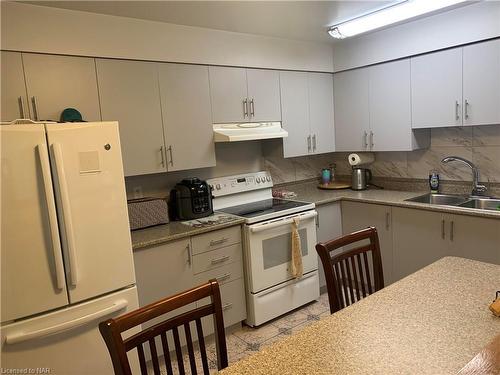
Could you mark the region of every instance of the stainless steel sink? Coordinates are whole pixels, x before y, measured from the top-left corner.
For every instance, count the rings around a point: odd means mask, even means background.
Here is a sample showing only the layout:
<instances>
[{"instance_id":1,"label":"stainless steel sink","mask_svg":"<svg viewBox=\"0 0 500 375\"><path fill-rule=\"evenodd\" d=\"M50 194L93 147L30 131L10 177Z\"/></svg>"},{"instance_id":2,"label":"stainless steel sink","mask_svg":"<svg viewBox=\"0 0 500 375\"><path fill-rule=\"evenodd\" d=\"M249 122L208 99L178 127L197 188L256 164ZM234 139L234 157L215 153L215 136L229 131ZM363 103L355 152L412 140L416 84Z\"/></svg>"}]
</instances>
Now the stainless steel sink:
<instances>
[{"instance_id":1,"label":"stainless steel sink","mask_svg":"<svg viewBox=\"0 0 500 375\"><path fill-rule=\"evenodd\" d=\"M500 211L500 199L488 198L475 198L467 201L457 205L460 207L480 209L487 210Z\"/></svg>"},{"instance_id":2,"label":"stainless steel sink","mask_svg":"<svg viewBox=\"0 0 500 375\"><path fill-rule=\"evenodd\" d=\"M427 194L419 196L412 198L406 199L406 201L431 204L440 205L451 205L456 206L466 202L469 198L465 196L458 195L438 194Z\"/></svg>"}]
</instances>

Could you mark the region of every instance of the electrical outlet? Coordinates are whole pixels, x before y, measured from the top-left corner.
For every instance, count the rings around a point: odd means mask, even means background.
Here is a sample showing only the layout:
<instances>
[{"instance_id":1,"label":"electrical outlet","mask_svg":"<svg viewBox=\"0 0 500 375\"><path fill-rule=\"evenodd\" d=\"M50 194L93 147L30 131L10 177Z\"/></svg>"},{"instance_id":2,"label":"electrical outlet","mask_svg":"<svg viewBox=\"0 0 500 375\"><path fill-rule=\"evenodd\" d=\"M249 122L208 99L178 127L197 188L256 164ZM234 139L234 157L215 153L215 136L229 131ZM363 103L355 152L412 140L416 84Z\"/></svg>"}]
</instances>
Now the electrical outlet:
<instances>
[{"instance_id":1,"label":"electrical outlet","mask_svg":"<svg viewBox=\"0 0 500 375\"><path fill-rule=\"evenodd\" d=\"M135 188L134 186L133 193L134 199L140 198L144 197L143 196L142 186L136 186Z\"/></svg>"}]
</instances>

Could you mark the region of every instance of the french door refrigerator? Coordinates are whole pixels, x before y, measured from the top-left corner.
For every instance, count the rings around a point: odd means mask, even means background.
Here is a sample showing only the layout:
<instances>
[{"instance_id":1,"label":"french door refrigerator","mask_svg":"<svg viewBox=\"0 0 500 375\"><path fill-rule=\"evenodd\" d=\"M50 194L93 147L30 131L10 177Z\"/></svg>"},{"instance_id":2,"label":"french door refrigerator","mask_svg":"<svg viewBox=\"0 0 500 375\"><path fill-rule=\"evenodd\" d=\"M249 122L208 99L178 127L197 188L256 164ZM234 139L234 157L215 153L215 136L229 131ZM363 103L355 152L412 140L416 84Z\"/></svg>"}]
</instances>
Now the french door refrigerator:
<instances>
[{"instance_id":1,"label":"french door refrigerator","mask_svg":"<svg viewBox=\"0 0 500 375\"><path fill-rule=\"evenodd\" d=\"M108 352L98 330L98 323L106 319L136 309L138 305L119 137L117 121L96 123L0 125L1 152L1 369L25 369L53 374L113 374Z\"/></svg>"}]
</instances>

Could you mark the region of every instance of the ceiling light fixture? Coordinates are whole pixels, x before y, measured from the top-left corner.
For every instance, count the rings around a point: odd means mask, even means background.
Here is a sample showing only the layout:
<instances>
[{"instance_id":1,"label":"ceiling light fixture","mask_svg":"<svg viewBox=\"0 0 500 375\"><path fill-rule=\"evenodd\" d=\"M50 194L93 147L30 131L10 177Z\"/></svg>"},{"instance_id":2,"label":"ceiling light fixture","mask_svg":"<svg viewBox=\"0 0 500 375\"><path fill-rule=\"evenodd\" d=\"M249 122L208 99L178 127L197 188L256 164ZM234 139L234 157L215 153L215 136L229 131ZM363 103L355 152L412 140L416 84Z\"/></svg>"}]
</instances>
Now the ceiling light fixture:
<instances>
[{"instance_id":1,"label":"ceiling light fixture","mask_svg":"<svg viewBox=\"0 0 500 375\"><path fill-rule=\"evenodd\" d=\"M386 7L356 18L333 26L328 29L328 33L334 38L341 39L377 29L385 26L406 20L460 3L468 0L407 0L397 2Z\"/></svg>"}]
</instances>

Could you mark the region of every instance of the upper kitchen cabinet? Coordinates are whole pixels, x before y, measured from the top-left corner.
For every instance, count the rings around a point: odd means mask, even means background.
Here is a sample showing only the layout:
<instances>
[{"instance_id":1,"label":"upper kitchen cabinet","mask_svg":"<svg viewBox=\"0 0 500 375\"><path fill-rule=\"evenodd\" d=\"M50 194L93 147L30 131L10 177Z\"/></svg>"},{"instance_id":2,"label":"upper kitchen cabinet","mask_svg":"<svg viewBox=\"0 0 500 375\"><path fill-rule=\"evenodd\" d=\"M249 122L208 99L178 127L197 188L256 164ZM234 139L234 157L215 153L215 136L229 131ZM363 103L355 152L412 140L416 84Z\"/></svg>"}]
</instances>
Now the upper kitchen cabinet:
<instances>
[{"instance_id":1,"label":"upper kitchen cabinet","mask_svg":"<svg viewBox=\"0 0 500 375\"><path fill-rule=\"evenodd\" d=\"M115 60L96 59L102 115L103 120L117 120L119 124L124 170L125 176L163 172L167 171L165 147L163 137L162 114L159 94L158 73L158 68L156 63Z\"/></svg>"},{"instance_id":2,"label":"upper kitchen cabinet","mask_svg":"<svg viewBox=\"0 0 500 375\"><path fill-rule=\"evenodd\" d=\"M412 131L411 114L410 59L396 61L378 65L369 68L369 127L368 146L371 151L405 151L429 146L430 136L429 132L425 130L418 130Z\"/></svg>"},{"instance_id":3,"label":"upper kitchen cabinet","mask_svg":"<svg viewBox=\"0 0 500 375\"><path fill-rule=\"evenodd\" d=\"M279 72L270 70L266 70L224 67L209 67L210 85L210 92L212 107L213 123L248 122L277 121L281 121L280 100L279 92L280 94Z\"/></svg>"},{"instance_id":4,"label":"upper kitchen cabinet","mask_svg":"<svg viewBox=\"0 0 500 375\"><path fill-rule=\"evenodd\" d=\"M463 125L472 125L500 124L500 40L496 40L475 44L463 47Z\"/></svg>"},{"instance_id":5,"label":"upper kitchen cabinet","mask_svg":"<svg viewBox=\"0 0 500 375\"><path fill-rule=\"evenodd\" d=\"M85 121L101 121L95 65L94 59L90 58L22 53L27 92L31 109L31 119L36 120L50 120L59 121L62 111L67 108L75 108L80 112Z\"/></svg>"},{"instance_id":6,"label":"upper kitchen cabinet","mask_svg":"<svg viewBox=\"0 0 500 375\"><path fill-rule=\"evenodd\" d=\"M457 48L415 57L411 59L411 80L412 102L412 128L427 128L453 126L458 126L462 125L462 48Z\"/></svg>"},{"instance_id":7,"label":"upper kitchen cabinet","mask_svg":"<svg viewBox=\"0 0 500 375\"><path fill-rule=\"evenodd\" d=\"M161 105L163 114L165 142L167 154L166 158L168 171L172 171L215 166L216 162L213 138L212 117L210 100L208 66L177 64L159 64L159 74Z\"/></svg>"},{"instance_id":8,"label":"upper kitchen cabinet","mask_svg":"<svg viewBox=\"0 0 500 375\"><path fill-rule=\"evenodd\" d=\"M27 97L21 53L1 51L1 100L1 121L10 121L21 118L30 118L29 109L27 105Z\"/></svg>"},{"instance_id":9,"label":"upper kitchen cabinet","mask_svg":"<svg viewBox=\"0 0 500 375\"><path fill-rule=\"evenodd\" d=\"M367 68L362 68L335 74L333 83L334 93L335 121L335 129L336 151L358 151L369 150L368 144L369 122L369 96L368 87L369 73Z\"/></svg>"},{"instance_id":10,"label":"upper kitchen cabinet","mask_svg":"<svg viewBox=\"0 0 500 375\"><path fill-rule=\"evenodd\" d=\"M283 139L284 157L300 156L310 154L316 154L334 151L333 86L331 74L298 72L280 72L282 115L283 128L288 132L288 137Z\"/></svg>"}]
</instances>

